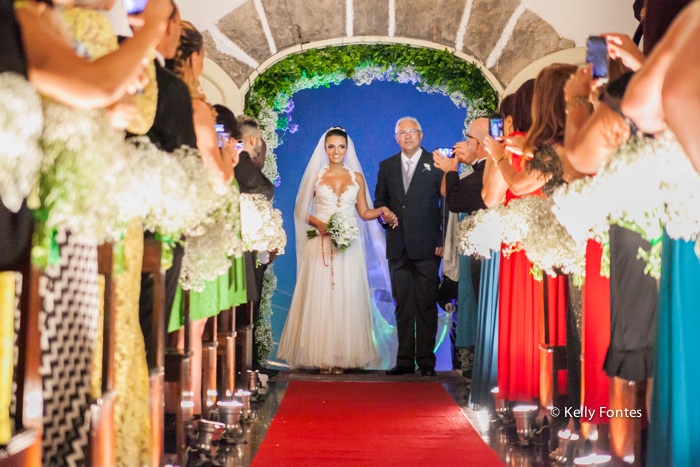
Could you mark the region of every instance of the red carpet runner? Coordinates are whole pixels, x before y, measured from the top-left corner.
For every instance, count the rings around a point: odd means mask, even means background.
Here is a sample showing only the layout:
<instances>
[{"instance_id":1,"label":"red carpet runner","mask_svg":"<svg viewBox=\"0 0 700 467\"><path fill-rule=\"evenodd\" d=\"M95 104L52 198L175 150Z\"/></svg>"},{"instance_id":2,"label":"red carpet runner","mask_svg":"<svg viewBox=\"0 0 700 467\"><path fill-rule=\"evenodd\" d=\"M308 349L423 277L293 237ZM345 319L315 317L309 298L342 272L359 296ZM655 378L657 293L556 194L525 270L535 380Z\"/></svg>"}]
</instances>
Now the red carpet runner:
<instances>
[{"instance_id":1,"label":"red carpet runner","mask_svg":"<svg viewBox=\"0 0 700 467\"><path fill-rule=\"evenodd\" d=\"M490 467L503 466L497 455L487 446L445 389L438 383L395 383L291 382L278 411L254 460L253 467L279 466L457 466Z\"/></svg>"}]
</instances>

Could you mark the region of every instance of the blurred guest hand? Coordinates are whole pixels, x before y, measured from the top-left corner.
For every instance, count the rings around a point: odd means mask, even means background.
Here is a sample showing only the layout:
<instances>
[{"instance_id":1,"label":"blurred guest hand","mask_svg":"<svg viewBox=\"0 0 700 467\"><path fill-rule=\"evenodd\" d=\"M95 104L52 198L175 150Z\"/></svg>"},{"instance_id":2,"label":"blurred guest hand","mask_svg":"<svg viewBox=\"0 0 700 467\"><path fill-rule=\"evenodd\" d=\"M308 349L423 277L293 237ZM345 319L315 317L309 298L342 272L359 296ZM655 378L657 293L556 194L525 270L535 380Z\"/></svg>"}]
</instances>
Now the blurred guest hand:
<instances>
[{"instance_id":1,"label":"blurred guest hand","mask_svg":"<svg viewBox=\"0 0 700 467\"><path fill-rule=\"evenodd\" d=\"M445 172L457 171L458 167L458 162L456 157L450 158L444 157L437 149L433 153L434 166Z\"/></svg>"},{"instance_id":2,"label":"blurred guest hand","mask_svg":"<svg viewBox=\"0 0 700 467\"><path fill-rule=\"evenodd\" d=\"M117 102L108 108L108 118L111 126L116 129L122 130L126 129L137 114L138 108L134 98L128 95L125 95Z\"/></svg>"},{"instance_id":3,"label":"blurred guest hand","mask_svg":"<svg viewBox=\"0 0 700 467\"><path fill-rule=\"evenodd\" d=\"M602 36L606 38L608 50L608 53L611 59L620 59L626 67L633 71L638 71L646 60L646 58L642 52L628 35L622 34L616 34L603 34Z\"/></svg>"}]
</instances>

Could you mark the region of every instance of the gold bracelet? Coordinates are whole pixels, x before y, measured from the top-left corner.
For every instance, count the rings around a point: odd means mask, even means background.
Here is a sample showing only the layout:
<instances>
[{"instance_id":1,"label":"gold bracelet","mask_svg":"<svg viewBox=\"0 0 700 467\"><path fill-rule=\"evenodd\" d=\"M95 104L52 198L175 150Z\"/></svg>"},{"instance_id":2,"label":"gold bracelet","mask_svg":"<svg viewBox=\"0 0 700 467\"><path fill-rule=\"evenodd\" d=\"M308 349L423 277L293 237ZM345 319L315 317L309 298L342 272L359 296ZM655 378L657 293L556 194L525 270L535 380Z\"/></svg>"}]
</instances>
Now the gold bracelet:
<instances>
[{"instance_id":1,"label":"gold bracelet","mask_svg":"<svg viewBox=\"0 0 700 467\"><path fill-rule=\"evenodd\" d=\"M498 158L496 162L497 167L503 160L509 159L508 158L507 154L504 154Z\"/></svg>"},{"instance_id":2,"label":"gold bracelet","mask_svg":"<svg viewBox=\"0 0 700 467\"><path fill-rule=\"evenodd\" d=\"M577 96L567 96L565 104L566 106L565 110L568 115L570 109L576 107L587 107L590 103L589 96L579 95Z\"/></svg>"}]
</instances>

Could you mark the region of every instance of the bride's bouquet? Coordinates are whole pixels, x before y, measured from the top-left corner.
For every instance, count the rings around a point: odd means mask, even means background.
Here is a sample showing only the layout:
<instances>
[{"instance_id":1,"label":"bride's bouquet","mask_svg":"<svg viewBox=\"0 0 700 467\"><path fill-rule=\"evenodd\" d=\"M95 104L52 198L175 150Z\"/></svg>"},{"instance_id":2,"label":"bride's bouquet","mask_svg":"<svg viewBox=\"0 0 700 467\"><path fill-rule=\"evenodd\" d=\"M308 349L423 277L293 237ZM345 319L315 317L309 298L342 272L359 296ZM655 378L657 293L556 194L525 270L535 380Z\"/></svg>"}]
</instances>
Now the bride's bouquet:
<instances>
[{"instance_id":1,"label":"bride's bouquet","mask_svg":"<svg viewBox=\"0 0 700 467\"><path fill-rule=\"evenodd\" d=\"M330 234L333 247L341 251L346 251L359 236L359 229L355 216L349 216L341 212L336 212L330 218L326 227L327 232ZM309 239L318 236L317 230L309 230L306 235Z\"/></svg>"}]
</instances>

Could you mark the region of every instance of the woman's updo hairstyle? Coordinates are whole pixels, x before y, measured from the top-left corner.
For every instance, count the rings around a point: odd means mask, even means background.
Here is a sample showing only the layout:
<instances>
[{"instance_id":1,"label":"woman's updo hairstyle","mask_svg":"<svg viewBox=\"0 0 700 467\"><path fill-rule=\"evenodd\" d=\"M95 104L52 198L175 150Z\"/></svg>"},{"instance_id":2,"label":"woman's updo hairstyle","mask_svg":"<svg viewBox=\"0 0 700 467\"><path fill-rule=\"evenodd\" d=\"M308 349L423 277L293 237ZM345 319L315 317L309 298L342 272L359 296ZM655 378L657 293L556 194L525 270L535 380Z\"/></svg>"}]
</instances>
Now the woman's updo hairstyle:
<instances>
[{"instance_id":1,"label":"woman's updo hairstyle","mask_svg":"<svg viewBox=\"0 0 700 467\"><path fill-rule=\"evenodd\" d=\"M334 127L327 131L325 137L325 142L327 142L330 136L340 136L344 138L346 142L347 145L348 141L348 138L347 133L343 128L339 127Z\"/></svg>"},{"instance_id":2,"label":"woman's updo hairstyle","mask_svg":"<svg viewBox=\"0 0 700 467\"><path fill-rule=\"evenodd\" d=\"M201 53L203 46L203 36L192 23L182 20L181 23L181 31L180 40L175 60L176 67L188 60L194 52Z\"/></svg>"},{"instance_id":3,"label":"woman's updo hairstyle","mask_svg":"<svg viewBox=\"0 0 700 467\"><path fill-rule=\"evenodd\" d=\"M180 40L176 55L172 61L172 69L188 86L192 98L204 100L202 91L199 82L195 77L191 64L190 59L193 53L202 53L204 43L203 36L191 22L181 20L181 31Z\"/></svg>"}]
</instances>

